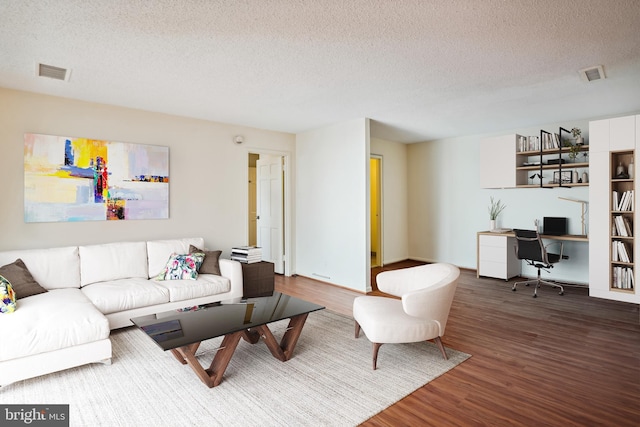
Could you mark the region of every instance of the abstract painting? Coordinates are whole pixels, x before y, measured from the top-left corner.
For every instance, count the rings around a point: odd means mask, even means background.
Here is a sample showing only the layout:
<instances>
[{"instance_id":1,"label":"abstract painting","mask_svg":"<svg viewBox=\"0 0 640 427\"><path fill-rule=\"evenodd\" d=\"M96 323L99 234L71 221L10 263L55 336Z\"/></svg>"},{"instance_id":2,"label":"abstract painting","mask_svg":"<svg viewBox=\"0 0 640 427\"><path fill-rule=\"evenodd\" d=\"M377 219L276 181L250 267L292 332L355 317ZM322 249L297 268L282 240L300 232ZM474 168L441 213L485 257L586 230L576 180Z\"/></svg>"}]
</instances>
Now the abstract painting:
<instances>
[{"instance_id":1,"label":"abstract painting","mask_svg":"<svg viewBox=\"0 0 640 427\"><path fill-rule=\"evenodd\" d=\"M80 138L27 133L24 137L25 222L54 222L145 219L167 219L169 215L169 147L117 142Z\"/></svg>"}]
</instances>

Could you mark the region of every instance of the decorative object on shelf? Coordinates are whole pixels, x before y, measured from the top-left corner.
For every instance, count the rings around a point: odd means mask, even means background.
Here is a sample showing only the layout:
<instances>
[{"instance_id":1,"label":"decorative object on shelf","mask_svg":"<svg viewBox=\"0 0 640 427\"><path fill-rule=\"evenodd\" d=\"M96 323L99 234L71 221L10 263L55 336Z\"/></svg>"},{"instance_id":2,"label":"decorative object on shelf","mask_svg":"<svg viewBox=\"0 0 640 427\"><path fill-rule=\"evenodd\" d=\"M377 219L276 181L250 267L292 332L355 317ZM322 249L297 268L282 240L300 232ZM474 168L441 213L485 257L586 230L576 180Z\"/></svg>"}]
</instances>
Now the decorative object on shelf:
<instances>
[{"instance_id":1,"label":"decorative object on shelf","mask_svg":"<svg viewBox=\"0 0 640 427\"><path fill-rule=\"evenodd\" d=\"M554 171L553 179L552 183L555 184L559 184L572 183L572 175L571 171Z\"/></svg>"},{"instance_id":2,"label":"decorative object on shelf","mask_svg":"<svg viewBox=\"0 0 640 427\"><path fill-rule=\"evenodd\" d=\"M540 184L542 180L542 175L540 173L536 173L532 175L529 178L533 181L536 177L540 179ZM532 183L533 185L533 182Z\"/></svg>"},{"instance_id":3,"label":"decorative object on shelf","mask_svg":"<svg viewBox=\"0 0 640 427\"><path fill-rule=\"evenodd\" d=\"M569 140L565 140L562 144L566 147L569 147L569 152L568 156L571 161L575 162L576 159L580 152L580 147L577 145L572 144Z\"/></svg>"},{"instance_id":4,"label":"decorative object on shelf","mask_svg":"<svg viewBox=\"0 0 640 427\"><path fill-rule=\"evenodd\" d=\"M571 131L573 136L575 139L575 144L576 146L580 146L584 144L584 140L582 136L581 135L581 130L578 128L574 127Z\"/></svg>"},{"instance_id":5,"label":"decorative object on shelf","mask_svg":"<svg viewBox=\"0 0 640 427\"><path fill-rule=\"evenodd\" d=\"M583 150L582 155L584 158L583 162L586 163L588 162L588 157L589 153L588 151L584 151Z\"/></svg>"},{"instance_id":6,"label":"decorative object on shelf","mask_svg":"<svg viewBox=\"0 0 640 427\"><path fill-rule=\"evenodd\" d=\"M499 200L495 201L492 195L490 198L490 205L488 209L490 217L490 230L496 229L496 221L500 213L507 207Z\"/></svg>"},{"instance_id":7,"label":"decorative object on shelf","mask_svg":"<svg viewBox=\"0 0 640 427\"><path fill-rule=\"evenodd\" d=\"M573 172L572 179L572 183L577 183L579 182L578 171L574 169Z\"/></svg>"},{"instance_id":8,"label":"decorative object on shelf","mask_svg":"<svg viewBox=\"0 0 640 427\"><path fill-rule=\"evenodd\" d=\"M588 183L589 181L588 175L586 171L582 173L582 175L581 182L584 183Z\"/></svg>"},{"instance_id":9,"label":"decorative object on shelf","mask_svg":"<svg viewBox=\"0 0 640 427\"><path fill-rule=\"evenodd\" d=\"M614 178L617 179L627 179L630 177L629 176L625 171L624 166L623 166L621 161L620 160L619 164L616 169L616 174Z\"/></svg>"},{"instance_id":10,"label":"decorative object on shelf","mask_svg":"<svg viewBox=\"0 0 640 427\"><path fill-rule=\"evenodd\" d=\"M628 173L629 179L634 179L634 165L633 160L629 163L628 168Z\"/></svg>"}]
</instances>

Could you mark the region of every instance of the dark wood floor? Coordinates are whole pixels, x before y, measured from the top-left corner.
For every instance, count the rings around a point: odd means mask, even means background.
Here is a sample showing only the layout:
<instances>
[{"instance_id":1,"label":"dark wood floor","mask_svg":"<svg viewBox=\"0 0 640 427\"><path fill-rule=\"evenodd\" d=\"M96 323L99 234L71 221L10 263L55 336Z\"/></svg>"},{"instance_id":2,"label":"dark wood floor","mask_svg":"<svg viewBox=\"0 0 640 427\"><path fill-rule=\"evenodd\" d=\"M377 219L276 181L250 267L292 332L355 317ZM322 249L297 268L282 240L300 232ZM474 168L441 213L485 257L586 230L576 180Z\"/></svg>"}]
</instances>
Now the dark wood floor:
<instances>
[{"instance_id":1,"label":"dark wood floor","mask_svg":"<svg viewBox=\"0 0 640 427\"><path fill-rule=\"evenodd\" d=\"M511 291L511 282L483 278L477 279L474 271L464 270L461 276L443 341L446 346L471 354L470 359L363 423L367 427L390 426L640 426L640 315L637 305L615 302L589 297L587 289L567 288L563 297L547 287L540 289L538 298L532 298L532 289L524 286L516 292ZM359 293L303 277L277 276L276 290L324 304L329 310L351 316L352 301ZM378 359L379 369L394 369L384 365L384 345ZM370 364L370 354L362 354L363 364ZM407 266L402 263L384 269Z\"/></svg>"}]
</instances>

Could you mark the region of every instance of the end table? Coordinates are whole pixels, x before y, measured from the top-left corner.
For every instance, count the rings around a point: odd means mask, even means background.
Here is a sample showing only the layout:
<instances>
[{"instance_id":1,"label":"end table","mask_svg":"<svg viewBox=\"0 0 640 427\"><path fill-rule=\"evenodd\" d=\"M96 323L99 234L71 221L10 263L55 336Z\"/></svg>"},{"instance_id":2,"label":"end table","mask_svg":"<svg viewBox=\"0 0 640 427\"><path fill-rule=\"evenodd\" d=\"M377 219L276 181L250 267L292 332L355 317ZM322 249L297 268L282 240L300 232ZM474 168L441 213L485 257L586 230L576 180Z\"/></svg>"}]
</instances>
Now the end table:
<instances>
[{"instance_id":1,"label":"end table","mask_svg":"<svg viewBox=\"0 0 640 427\"><path fill-rule=\"evenodd\" d=\"M266 261L259 261L261 262L249 263L242 263L243 279L243 298L261 297L273 295L274 289L274 264Z\"/></svg>"}]
</instances>

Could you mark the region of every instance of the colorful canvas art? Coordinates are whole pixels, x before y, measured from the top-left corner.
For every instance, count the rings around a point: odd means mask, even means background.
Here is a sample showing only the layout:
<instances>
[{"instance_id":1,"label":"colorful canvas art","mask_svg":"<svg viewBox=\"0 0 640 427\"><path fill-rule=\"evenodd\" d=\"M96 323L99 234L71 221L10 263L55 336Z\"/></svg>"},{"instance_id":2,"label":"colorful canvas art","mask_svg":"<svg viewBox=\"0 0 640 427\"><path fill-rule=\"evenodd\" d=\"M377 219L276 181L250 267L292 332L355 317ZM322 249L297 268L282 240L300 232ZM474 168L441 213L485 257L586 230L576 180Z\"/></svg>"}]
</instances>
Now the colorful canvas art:
<instances>
[{"instance_id":1,"label":"colorful canvas art","mask_svg":"<svg viewBox=\"0 0 640 427\"><path fill-rule=\"evenodd\" d=\"M169 212L169 152L167 147L27 133L24 138L25 222L44 222L149 219L167 219Z\"/></svg>"}]
</instances>

